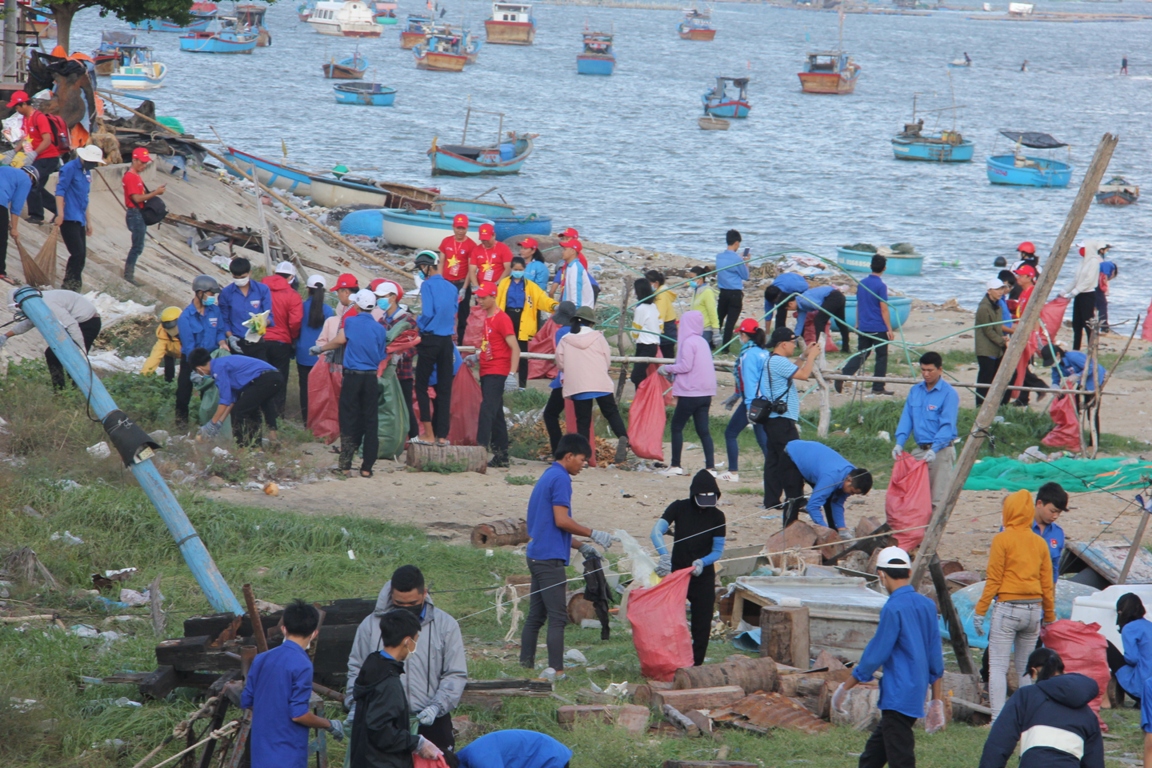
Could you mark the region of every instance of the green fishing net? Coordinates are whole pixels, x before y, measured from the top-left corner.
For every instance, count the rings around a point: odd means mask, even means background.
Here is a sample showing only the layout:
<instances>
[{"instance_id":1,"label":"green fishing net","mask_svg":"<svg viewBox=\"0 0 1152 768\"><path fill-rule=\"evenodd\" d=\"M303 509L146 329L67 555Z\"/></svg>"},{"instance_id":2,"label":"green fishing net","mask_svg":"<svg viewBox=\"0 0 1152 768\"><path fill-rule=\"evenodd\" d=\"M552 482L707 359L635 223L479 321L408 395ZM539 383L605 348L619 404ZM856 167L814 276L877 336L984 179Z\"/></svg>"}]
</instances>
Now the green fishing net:
<instances>
[{"instance_id":1,"label":"green fishing net","mask_svg":"<svg viewBox=\"0 0 1152 768\"><path fill-rule=\"evenodd\" d=\"M1113 491L1143 489L1149 485L1152 474L1152 462L1134 458L1110 458L1090 460L1063 458L1048 462L1027 463L1005 457L984 459L975 464L964 486L965 490L1014 490L1025 489L1034 492L1046 482L1058 482L1068 493L1080 493L1088 491Z\"/></svg>"}]
</instances>

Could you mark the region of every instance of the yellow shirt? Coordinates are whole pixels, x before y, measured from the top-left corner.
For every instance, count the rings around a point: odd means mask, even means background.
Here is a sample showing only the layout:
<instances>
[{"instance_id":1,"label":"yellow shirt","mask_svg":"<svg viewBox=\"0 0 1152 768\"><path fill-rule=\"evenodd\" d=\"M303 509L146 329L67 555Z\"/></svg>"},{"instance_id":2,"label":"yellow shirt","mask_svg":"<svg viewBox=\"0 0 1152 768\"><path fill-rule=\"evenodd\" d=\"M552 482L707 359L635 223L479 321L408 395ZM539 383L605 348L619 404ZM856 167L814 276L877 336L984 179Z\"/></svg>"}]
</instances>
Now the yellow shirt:
<instances>
[{"instance_id":1,"label":"yellow shirt","mask_svg":"<svg viewBox=\"0 0 1152 768\"><path fill-rule=\"evenodd\" d=\"M661 322L667 322L679 320L679 316L675 306L675 295L673 291L662 289L654 297L653 302L659 311Z\"/></svg>"}]
</instances>

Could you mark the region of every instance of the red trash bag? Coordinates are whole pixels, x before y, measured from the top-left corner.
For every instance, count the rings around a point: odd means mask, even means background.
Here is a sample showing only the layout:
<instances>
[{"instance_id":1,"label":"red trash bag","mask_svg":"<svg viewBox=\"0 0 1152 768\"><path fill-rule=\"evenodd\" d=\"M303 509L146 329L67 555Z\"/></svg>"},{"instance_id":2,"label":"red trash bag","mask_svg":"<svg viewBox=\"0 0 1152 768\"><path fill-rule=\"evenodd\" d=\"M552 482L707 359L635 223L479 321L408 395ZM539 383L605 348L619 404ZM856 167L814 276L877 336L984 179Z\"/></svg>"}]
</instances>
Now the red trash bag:
<instances>
[{"instance_id":1,"label":"red trash bag","mask_svg":"<svg viewBox=\"0 0 1152 768\"><path fill-rule=\"evenodd\" d=\"M339 399L342 386L342 366L329 364L320 359L313 367L308 378L308 387L309 409L307 427L316 438L330 444L340 437L339 417Z\"/></svg>"},{"instance_id":2,"label":"red trash bag","mask_svg":"<svg viewBox=\"0 0 1152 768\"><path fill-rule=\"evenodd\" d=\"M820 312L819 310L813 310L808 313L802 335L806 344L810 345L816 342L815 320ZM833 338L832 331L831 318L825 328L825 352L837 352L841 350Z\"/></svg>"},{"instance_id":3,"label":"red trash bag","mask_svg":"<svg viewBox=\"0 0 1152 768\"><path fill-rule=\"evenodd\" d=\"M683 568L664 578L656 587L633 589L628 595L627 617L633 631L633 641L639 657L641 672L646 679L672 682L676 669L693 666L694 661L691 638L685 610L686 597L692 568Z\"/></svg>"},{"instance_id":4,"label":"red trash bag","mask_svg":"<svg viewBox=\"0 0 1152 768\"><path fill-rule=\"evenodd\" d=\"M885 508L887 523L893 531L905 531L894 535L898 546L908 552L920 544L925 534L925 528L907 531L903 530L927 525L932 516L932 504L928 462L914 458L910 453L904 452L895 462L885 500Z\"/></svg>"},{"instance_id":5,"label":"red trash bag","mask_svg":"<svg viewBox=\"0 0 1152 768\"><path fill-rule=\"evenodd\" d=\"M555 350L554 336L558 327L554 320L550 317L538 331L533 338L528 341L528 352L544 354L554 354ZM528 363L528 379L554 379L559 372L553 360L530 359Z\"/></svg>"},{"instance_id":6,"label":"red trash bag","mask_svg":"<svg viewBox=\"0 0 1152 768\"><path fill-rule=\"evenodd\" d=\"M575 413L574 404L571 399L565 398L565 429L566 433L577 433L577 421ZM589 433L585 436L589 441L593 455L588 458L588 462L589 466L593 467L597 466L596 462L597 444L594 431L595 423L594 413L593 418L590 424Z\"/></svg>"},{"instance_id":7,"label":"red trash bag","mask_svg":"<svg viewBox=\"0 0 1152 768\"><path fill-rule=\"evenodd\" d=\"M1060 448L1076 452L1082 449L1080 425L1072 395L1061 395L1054 397L1049 407L1049 414L1055 426L1040 442L1047 447Z\"/></svg>"},{"instance_id":8,"label":"red trash bag","mask_svg":"<svg viewBox=\"0 0 1152 768\"><path fill-rule=\"evenodd\" d=\"M1102 696L1108 685L1111 675L1107 660L1107 640L1099 633L1100 625L1096 623L1085 623L1066 619L1056 621L1041 630L1041 639L1044 646L1057 652L1064 662L1065 672L1082 674L1097 682L1100 692L1089 704L1097 716L1102 731L1107 731L1108 727L1099 717Z\"/></svg>"},{"instance_id":9,"label":"red trash bag","mask_svg":"<svg viewBox=\"0 0 1152 768\"><path fill-rule=\"evenodd\" d=\"M472 307L467 318L462 346L470 346L479 348L484 340L484 330L485 310L478 304Z\"/></svg>"},{"instance_id":10,"label":"red trash bag","mask_svg":"<svg viewBox=\"0 0 1152 768\"><path fill-rule=\"evenodd\" d=\"M1148 314L1152 312L1152 303L1150 303L1149 307L1146 311L1145 319L1142 327L1141 338L1146 341L1152 341L1152 315Z\"/></svg>"},{"instance_id":11,"label":"red trash bag","mask_svg":"<svg viewBox=\"0 0 1152 768\"><path fill-rule=\"evenodd\" d=\"M413 768L448 768L448 765L442 756L434 760L430 760L414 753L412 754Z\"/></svg>"},{"instance_id":12,"label":"red trash bag","mask_svg":"<svg viewBox=\"0 0 1152 768\"><path fill-rule=\"evenodd\" d=\"M662 391L666 381L657 373L651 371L637 389L629 414L628 432L629 438L629 447L634 454L640 458L660 461L664 461L663 446L663 438L667 415Z\"/></svg>"},{"instance_id":13,"label":"red trash bag","mask_svg":"<svg viewBox=\"0 0 1152 768\"><path fill-rule=\"evenodd\" d=\"M449 441L454 445L464 445L477 446L478 416L482 400L482 392L479 384L467 365L462 365L456 375L451 392Z\"/></svg>"}]
</instances>

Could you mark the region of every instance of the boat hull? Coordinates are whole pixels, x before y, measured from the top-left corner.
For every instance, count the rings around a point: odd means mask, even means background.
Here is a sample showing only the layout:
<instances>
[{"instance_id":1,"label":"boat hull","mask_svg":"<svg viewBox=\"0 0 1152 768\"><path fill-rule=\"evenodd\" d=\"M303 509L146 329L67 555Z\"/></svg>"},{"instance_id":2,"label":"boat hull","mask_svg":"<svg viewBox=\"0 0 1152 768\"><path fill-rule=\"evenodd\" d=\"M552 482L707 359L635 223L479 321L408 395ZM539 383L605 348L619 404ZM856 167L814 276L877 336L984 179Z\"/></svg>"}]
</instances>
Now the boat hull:
<instances>
[{"instance_id":1,"label":"boat hull","mask_svg":"<svg viewBox=\"0 0 1152 768\"><path fill-rule=\"evenodd\" d=\"M423 32L416 32L402 31L400 35L400 47L403 49L411 49L423 43L427 40L427 34Z\"/></svg>"},{"instance_id":2,"label":"boat hull","mask_svg":"<svg viewBox=\"0 0 1152 768\"><path fill-rule=\"evenodd\" d=\"M346 65L329 63L322 66L325 78L329 79L348 80L362 80L366 69L356 69Z\"/></svg>"},{"instance_id":3,"label":"boat hull","mask_svg":"<svg viewBox=\"0 0 1152 768\"><path fill-rule=\"evenodd\" d=\"M739 101L725 101L723 102L705 102L705 113L710 116L724 118L747 118L751 108L747 102Z\"/></svg>"},{"instance_id":4,"label":"boat hull","mask_svg":"<svg viewBox=\"0 0 1152 768\"><path fill-rule=\"evenodd\" d=\"M321 35L357 38L371 38L380 37L383 33L383 29L374 22L333 23L329 20L319 20L309 17L308 24Z\"/></svg>"},{"instance_id":5,"label":"boat hull","mask_svg":"<svg viewBox=\"0 0 1152 768\"><path fill-rule=\"evenodd\" d=\"M1016 167L1013 155L990 156L986 162L987 176L990 183L1000 185L1046 187L1067 187L1071 179L1072 167L1067 163L1043 158L1027 157L1026 159L1035 163L1037 167Z\"/></svg>"},{"instance_id":6,"label":"boat hull","mask_svg":"<svg viewBox=\"0 0 1152 768\"><path fill-rule=\"evenodd\" d=\"M468 56L464 54L451 54L436 52L425 52L416 56L416 65L418 69L443 72L462 72L468 61Z\"/></svg>"},{"instance_id":7,"label":"boat hull","mask_svg":"<svg viewBox=\"0 0 1152 768\"><path fill-rule=\"evenodd\" d=\"M1095 196L1097 203L1105 205L1124 206L1133 204L1139 199L1140 191L1139 186L1124 184L1114 184L1102 185L1100 189Z\"/></svg>"},{"instance_id":8,"label":"boat hull","mask_svg":"<svg viewBox=\"0 0 1152 768\"><path fill-rule=\"evenodd\" d=\"M346 104L370 106L393 106L395 98L395 89L385 88L378 92L372 91L349 89L345 89L341 86L334 86L335 101L340 104Z\"/></svg>"},{"instance_id":9,"label":"boat hull","mask_svg":"<svg viewBox=\"0 0 1152 768\"><path fill-rule=\"evenodd\" d=\"M268 161L262 158L228 147L224 157L242 170L250 173L254 165L257 180L266 186L287 191L298 196L307 197L311 195L311 180L308 174L304 171ZM232 175L237 175L232 169L227 170Z\"/></svg>"},{"instance_id":10,"label":"boat hull","mask_svg":"<svg viewBox=\"0 0 1152 768\"><path fill-rule=\"evenodd\" d=\"M971 162L974 152L974 142L965 140L958 144L953 144L938 142L929 142L920 140L895 138L891 141L895 158L902 160L940 162Z\"/></svg>"},{"instance_id":11,"label":"boat hull","mask_svg":"<svg viewBox=\"0 0 1152 768\"><path fill-rule=\"evenodd\" d=\"M382 236L389 244L410 248L436 250L444 238L452 234L453 215L426 211L410 211L403 209L386 209L381 211L382 227ZM470 217L467 236L478 243L480 225L492 223L489 219Z\"/></svg>"},{"instance_id":12,"label":"boat hull","mask_svg":"<svg viewBox=\"0 0 1152 768\"><path fill-rule=\"evenodd\" d=\"M541 235L547 236L552 234L551 218L546 216L538 216L534 213L524 216L509 216L492 218L494 226L496 240L505 241L509 238L516 236Z\"/></svg>"},{"instance_id":13,"label":"boat hull","mask_svg":"<svg viewBox=\"0 0 1152 768\"><path fill-rule=\"evenodd\" d=\"M577 56L577 68L578 74L605 76L609 76L613 74L615 63L615 56L598 54L581 54Z\"/></svg>"},{"instance_id":14,"label":"boat hull","mask_svg":"<svg viewBox=\"0 0 1152 768\"><path fill-rule=\"evenodd\" d=\"M485 21L486 42L490 44L509 45L533 45L536 28L534 22L508 22L489 19Z\"/></svg>"},{"instance_id":15,"label":"boat hull","mask_svg":"<svg viewBox=\"0 0 1152 768\"><path fill-rule=\"evenodd\" d=\"M386 26L390 26L398 24L398 19L396 17L384 16L376 16L374 21L378 24Z\"/></svg>"},{"instance_id":16,"label":"boat hull","mask_svg":"<svg viewBox=\"0 0 1152 768\"><path fill-rule=\"evenodd\" d=\"M384 184L378 186L353 182L327 177L310 176L311 188L310 197L315 204L329 208L348 205L366 205L382 208L403 206L407 209L429 209L436 196L435 192L405 185L393 185L391 190Z\"/></svg>"},{"instance_id":17,"label":"boat hull","mask_svg":"<svg viewBox=\"0 0 1152 768\"><path fill-rule=\"evenodd\" d=\"M894 330L903 326L909 318L912 306L912 299L908 297L890 297L888 301L890 319ZM848 326L855 328L857 324L857 297L854 295L846 297L845 316L845 321ZM831 321L838 326L835 320Z\"/></svg>"},{"instance_id":18,"label":"boat hull","mask_svg":"<svg viewBox=\"0 0 1152 768\"><path fill-rule=\"evenodd\" d=\"M528 141L524 150L519 154L507 160L501 159L498 153L493 156L475 159L469 158L441 147L434 147L428 151L432 162L432 175L472 176L489 175L511 175L519 173L524 163L533 151L532 141Z\"/></svg>"},{"instance_id":19,"label":"boat hull","mask_svg":"<svg viewBox=\"0 0 1152 768\"><path fill-rule=\"evenodd\" d=\"M730 126L729 122L724 119L708 116L698 118L698 124L701 129L706 130L728 130Z\"/></svg>"},{"instance_id":20,"label":"boat hull","mask_svg":"<svg viewBox=\"0 0 1152 768\"><path fill-rule=\"evenodd\" d=\"M172 21L160 19L148 19L138 23L131 23L130 27L137 30L185 34L206 31L213 19L209 17L195 19L188 25L179 25Z\"/></svg>"},{"instance_id":21,"label":"boat hull","mask_svg":"<svg viewBox=\"0 0 1152 768\"><path fill-rule=\"evenodd\" d=\"M871 272L871 259L876 254L866 251L858 251L842 248L837 248L837 264L846 271L867 274ZM886 274L898 276L917 276L922 274L924 256L910 256L898 254L887 255L888 263Z\"/></svg>"},{"instance_id":22,"label":"boat hull","mask_svg":"<svg viewBox=\"0 0 1152 768\"><path fill-rule=\"evenodd\" d=\"M859 70L853 70L851 74L839 73L822 73L804 72L798 74L803 92L813 94L844 95L853 93L858 79Z\"/></svg>"},{"instance_id":23,"label":"boat hull","mask_svg":"<svg viewBox=\"0 0 1152 768\"><path fill-rule=\"evenodd\" d=\"M254 35L249 39L228 40L210 36L206 38L185 36L180 38L180 49L184 52L191 52L217 54L250 54L255 49L257 41Z\"/></svg>"},{"instance_id":24,"label":"boat hull","mask_svg":"<svg viewBox=\"0 0 1152 768\"><path fill-rule=\"evenodd\" d=\"M711 41L715 38L717 30L713 29L687 29L689 30L679 29L679 37L684 40L697 41Z\"/></svg>"},{"instance_id":25,"label":"boat hull","mask_svg":"<svg viewBox=\"0 0 1152 768\"><path fill-rule=\"evenodd\" d=\"M138 65L121 68L110 75L110 79L112 87L119 90L150 90L162 87L163 80L166 75L167 66L159 62L154 65Z\"/></svg>"},{"instance_id":26,"label":"boat hull","mask_svg":"<svg viewBox=\"0 0 1152 768\"><path fill-rule=\"evenodd\" d=\"M515 208L510 204L490 202L468 198L438 197L432 205L432 209L445 212L474 214L488 219L505 218L512 216Z\"/></svg>"}]
</instances>

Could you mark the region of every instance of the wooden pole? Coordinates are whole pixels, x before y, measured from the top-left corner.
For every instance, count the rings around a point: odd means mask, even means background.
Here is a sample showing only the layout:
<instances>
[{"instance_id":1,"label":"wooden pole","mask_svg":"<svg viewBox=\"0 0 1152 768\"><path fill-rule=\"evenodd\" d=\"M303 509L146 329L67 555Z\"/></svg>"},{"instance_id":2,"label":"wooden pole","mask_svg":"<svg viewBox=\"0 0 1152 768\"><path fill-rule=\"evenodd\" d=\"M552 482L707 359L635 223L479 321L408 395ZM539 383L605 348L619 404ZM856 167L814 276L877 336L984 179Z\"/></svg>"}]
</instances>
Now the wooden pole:
<instances>
[{"instance_id":1,"label":"wooden pole","mask_svg":"<svg viewBox=\"0 0 1152 768\"><path fill-rule=\"evenodd\" d=\"M620 353L624 354L625 333L626 317L628 302L630 295L630 287L626 276L623 281L618 338L617 346ZM617 401L620 401L623 395L628 372L628 364L622 364L616 388L615 396Z\"/></svg>"},{"instance_id":2,"label":"wooden pole","mask_svg":"<svg viewBox=\"0 0 1152 768\"><path fill-rule=\"evenodd\" d=\"M243 593L249 618L252 625L253 636L255 641L258 653L262 653L268 651L268 645L260 615L256 605L253 589L251 583L245 583L242 588Z\"/></svg>"},{"instance_id":3,"label":"wooden pole","mask_svg":"<svg viewBox=\"0 0 1152 768\"><path fill-rule=\"evenodd\" d=\"M817 434L818 438L827 438L830 426L831 411L829 387L824 378L821 369L825 360L824 348L825 342L825 333L820 333L816 342L819 350L817 363L813 367L812 371L820 389L820 401Z\"/></svg>"},{"instance_id":4,"label":"wooden pole","mask_svg":"<svg viewBox=\"0 0 1152 768\"><path fill-rule=\"evenodd\" d=\"M949 632L950 638L961 674L974 675L976 670L972 660L966 634L955 607L938 556L933 555L929 568L936 594L941 615Z\"/></svg>"},{"instance_id":5,"label":"wooden pole","mask_svg":"<svg viewBox=\"0 0 1152 768\"><path fill-rule=\"evenodd\" d=\"M1088 211L1117 144L1118 139L1111 134L1105 133L1085 174L1073 205L1045 264L1032 296L1012 336L1000 365L958 459L952 481L941 507L934 511L912 568L911 584L919 584L942 538L963 486L975 462L999 407L999 403L1015 374L1016 366L1026 347L1029 337L1039 321L1041 311L1051 292L1081 224Z\"/></svg>"},{"instance_id":6,"label":"wooden pole","mask_svg":"<svg viewBox=\"0 0 1152 768\"><path fill-rule=\"evenodd\" d=\"M1138 524L1135 536L1131 544L1119 576L1118 584L1123 584L1127 583L1127 578L1136 555L1141 546L1149 515L1145 510L1141 509L1141 518Z\"/></svg>"}]
</instances>

